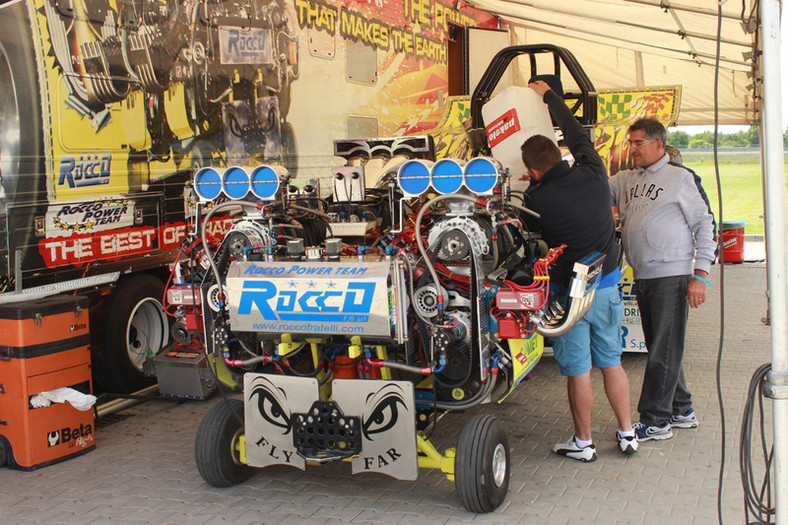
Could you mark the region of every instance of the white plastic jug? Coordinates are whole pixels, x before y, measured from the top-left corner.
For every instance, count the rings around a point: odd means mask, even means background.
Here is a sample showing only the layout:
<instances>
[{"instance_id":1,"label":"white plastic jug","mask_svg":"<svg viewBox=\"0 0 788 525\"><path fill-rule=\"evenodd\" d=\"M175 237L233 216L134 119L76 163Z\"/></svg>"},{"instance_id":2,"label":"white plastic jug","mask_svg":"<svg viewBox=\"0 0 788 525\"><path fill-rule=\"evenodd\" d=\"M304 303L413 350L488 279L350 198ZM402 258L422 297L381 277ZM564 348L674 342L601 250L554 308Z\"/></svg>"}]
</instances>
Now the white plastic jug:
<instances>
[{"instance_id":1,"label":"white plastic jug","mask_svg":"<svg viewBox=\"0 0 788 525\"><path fill-rule=\"evenodd\" d=\"M520 190L527 186L528 179L522 160L520 147L531 136L541 134L556 142L555 133L549 111L541 96L533 90L527 87L509 86L488 101L482 108L482 116L486 125L486 130L493 157L510 170L512 189Z\"/></svg>"}]
</instances>

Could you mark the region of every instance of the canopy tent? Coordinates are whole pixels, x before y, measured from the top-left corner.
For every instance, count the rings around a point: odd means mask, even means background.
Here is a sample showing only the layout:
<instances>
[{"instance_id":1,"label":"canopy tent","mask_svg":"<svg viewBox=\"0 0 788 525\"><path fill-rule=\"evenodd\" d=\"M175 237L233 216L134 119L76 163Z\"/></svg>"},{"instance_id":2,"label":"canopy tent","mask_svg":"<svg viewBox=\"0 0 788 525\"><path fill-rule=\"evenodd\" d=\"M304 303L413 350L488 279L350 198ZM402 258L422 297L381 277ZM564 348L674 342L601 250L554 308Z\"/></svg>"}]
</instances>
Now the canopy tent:
<instances>
[{"instance_id":1,"label":"canopy tent","mask_svg":"<svg viewBox=\"0 0 788 525\"><path fill-rule=\"evenodd\" d=\"M714 100L713 93L717 37L717 2L707 0L580 0L465 0L468 5L498 14L503 25L511 28L515 44L549 43L568 48L577 58L597 89L675 85L682 85L682 99L677 125L708 125L714 123ZM719 88L719 123L725 125L751 125L759 122L762 93L761 63L758 48L759 19L758 0L742 0L723 4L721 24Z\"/></svg>"},{"instance_id":2,"label":"canopy tent","mask_svg":"<svg viewBox=\"0 0 788 525\"><path fill-rule=\"evenodd\" d=\"M678 125L707 125L715 122L714 85L715 63L719 55L718 114L720 124L758 124L762 132L762 155L767 266L771 323L772 359L767 388L773 404L774 484L774 516L778 525L788 525L788 335L788 239L782 126L780 38L780 0L741 0L737 2L704 0L584 0L466 0L467 4L499 14L503 23L514 27L515 43L551 43L571 49L597 88L681 84L683 89ZM717 16L721 4L723 17Z\"/></svg>"}]
</instances>

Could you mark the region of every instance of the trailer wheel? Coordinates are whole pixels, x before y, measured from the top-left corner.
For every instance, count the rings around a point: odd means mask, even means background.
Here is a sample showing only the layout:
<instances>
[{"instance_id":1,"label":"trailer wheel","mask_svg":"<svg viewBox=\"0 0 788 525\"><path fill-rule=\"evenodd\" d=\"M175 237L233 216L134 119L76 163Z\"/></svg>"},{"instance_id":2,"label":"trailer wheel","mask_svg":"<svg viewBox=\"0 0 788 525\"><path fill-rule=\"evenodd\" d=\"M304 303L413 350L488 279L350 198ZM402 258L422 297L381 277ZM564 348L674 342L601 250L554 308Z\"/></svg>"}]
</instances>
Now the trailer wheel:
<instances>
[{"instance_id":1,"label":"trailer wheel","mask_svg":"<svg viewBox=\"0 0 788 525\"><path fill-rule=\"evenodd\" d=\"M36 53L25 3L3 5L4 15L0 19L0 171L2 175L2 188L0 202L0 218L5 226L0 234L0 242L8 251L0 256L0 264L13 268L17 262L23 268L33 268L40 264L34 225L38 205L46 201L46 180L44 164L43 136L40 95L35 57ZM18 200L25 200L26 205L17 207L12 214L7 214L6 205ZM21 250L23 260L15 262L17 249Z\"/></svg>"},{"instance_id":2,"label":"trailer wheel","mask_svg":"<svg viewBox=\"0 0 788 525\"><path fill-rule=\"evenodd\" d=\"M244 409L243 402L237 399L225 399L211 408L206 414L201 422L197 432L195 443L195 459L198 470L202 478L209 484L215 487L227 487L246 481L255 470L241 461L238 447L240 438L244 432Z\"/></svg>"},{"instance_id":3,"label":"trailer wheel","mask_svg":"<svg viewBox=\"0 0 788 525\"><path fill-rule=\"evenodd\" d=\"M494 417L487 415L476 415L465 424L460 434L455 459L455 487L462 505L471 512L492 512L504 501L508 491L510 472L510 450L507 435L500 423Z\"/></svg>"},{"instance_id":4,"label":"trailer wheel","mask_svg":"<svg viewBox=\"0 0 788 525\"><path fill-rule=\"evenodd\" d=\"M110 297L105 326L104 344L101 358L96 364L96 380L107 392L130 393L153 383L153 379L144 376L142 370L143 364L149 351L155 354L168 344L169 324L161 302L164 291L164 283L153 275L139 274L120 282Z\"/></svg>"}]
</instances>

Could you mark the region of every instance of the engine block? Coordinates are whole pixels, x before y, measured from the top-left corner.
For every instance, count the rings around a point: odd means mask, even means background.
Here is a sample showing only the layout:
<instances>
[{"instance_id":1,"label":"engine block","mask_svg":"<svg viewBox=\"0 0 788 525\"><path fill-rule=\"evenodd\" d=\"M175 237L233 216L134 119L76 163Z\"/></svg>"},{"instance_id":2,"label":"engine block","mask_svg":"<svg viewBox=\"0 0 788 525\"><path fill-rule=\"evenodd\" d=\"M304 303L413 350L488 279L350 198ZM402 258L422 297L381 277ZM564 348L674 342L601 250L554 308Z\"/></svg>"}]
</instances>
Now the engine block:
<instances>
[{"instance_id":1,"label":"engine block","mask_svg":"<svg viewBox=\"0 0 788 525\"><path fill-rule=\"evenodd\" d=\"M550 268L562 254L563 246L548 248L525 226L531 211L517 203L508 186L507 173L492 159L430 161L427 154L431 142L428 138L408 137L336 144L335 151L348 159L347 167L332 170L333 186L329 195L322 198L318 185L295 186L281 166L204 167L195 174L191 215L201 218L200 227L183 248L189 256L178 265L168 297L176 311L175 335L180 344L198 343L226 372L227 384L238 386L247 372L314 378L328 387L333 379L395 379L430 384L428 396L433 409L462 409L506 395L537 363L542 349L540 335L559 335L573 325L590 306L603 258L592 255L578 263L566 300L551 289ZM219 239L208 238L209 224L222 217L232 216L233 226ZM378 172L367 171L365 160L380 154L389 159Z\"/></svg>"}]
</instances>

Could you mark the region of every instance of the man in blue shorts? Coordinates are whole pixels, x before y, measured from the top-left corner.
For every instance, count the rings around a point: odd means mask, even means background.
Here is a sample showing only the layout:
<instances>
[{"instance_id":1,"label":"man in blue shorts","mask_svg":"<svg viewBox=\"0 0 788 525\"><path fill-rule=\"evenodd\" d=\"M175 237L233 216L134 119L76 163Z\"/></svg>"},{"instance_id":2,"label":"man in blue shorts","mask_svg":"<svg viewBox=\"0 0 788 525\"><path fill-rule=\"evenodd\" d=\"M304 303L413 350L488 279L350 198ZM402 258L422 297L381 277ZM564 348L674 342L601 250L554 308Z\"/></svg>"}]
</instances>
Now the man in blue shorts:
<instances>
[{"instance_id":1,"label":"man in blue shorts","mask_svg":"<svg viewBox=\"0 0 788 525\"><path fill-rule=\"evenodd\" d=\"M528 225L541 231L548 246L568 245L551 274L551 285L568 286L573 264L595 250L606 255L601 277L592 306L585 316L567 333L553 340L554 353L562 374L567 377L568 398L574 426L574 434L568 441L555 444L553 452L584 462L594 461L597 456L592 439L591 423L593 395L590 373L592 365L601 368L606 394L618 421L616 440L622 453L631 454L637 451L638 442L631 424L630 390L628 378L621 364L620 326L623 315L623 306L617 284L621 276L617 261L617 249L609 186L604 165L588 135L572 114L562 99L547 83L539 80L528 85L542 95L574 158L574 165L562 160L560 149L548 138L541 135L532 136L521 146L522 158L531 182L526 193L526 205L541 215L539 219L525 218Z\"/></svg>"}]
</instances>

